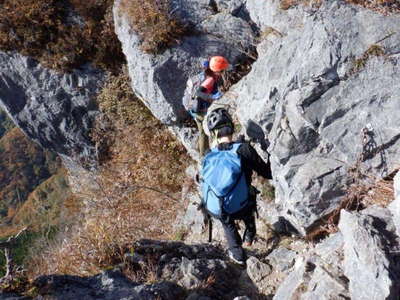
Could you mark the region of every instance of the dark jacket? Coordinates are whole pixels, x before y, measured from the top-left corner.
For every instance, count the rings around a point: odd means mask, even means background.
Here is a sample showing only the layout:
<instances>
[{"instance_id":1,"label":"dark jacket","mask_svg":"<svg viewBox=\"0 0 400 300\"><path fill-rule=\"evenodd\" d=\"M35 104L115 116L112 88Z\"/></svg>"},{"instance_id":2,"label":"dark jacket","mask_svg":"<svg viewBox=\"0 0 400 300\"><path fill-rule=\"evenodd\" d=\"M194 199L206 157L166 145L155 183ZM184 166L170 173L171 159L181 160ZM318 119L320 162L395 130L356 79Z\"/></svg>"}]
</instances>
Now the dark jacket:
<instances>
[{"instance_id":1,"label":"dark jacket","mask_svg":"<svg viewBox=\"0 0 400 300\"><path fill-rule=\"evenodd\" d=\"M239 147L237 152L241 158L241 163L243 171L245 174L248 185L251 185L253 170L259 175L267 179L272 179L272 175L270 162L268 158L267 163L260 157L256 151L248 142L245 142ZM234 142L230 143L222 143L218 145L218 150L227 150L231 149Z\"/></svg>"}]
</instances>

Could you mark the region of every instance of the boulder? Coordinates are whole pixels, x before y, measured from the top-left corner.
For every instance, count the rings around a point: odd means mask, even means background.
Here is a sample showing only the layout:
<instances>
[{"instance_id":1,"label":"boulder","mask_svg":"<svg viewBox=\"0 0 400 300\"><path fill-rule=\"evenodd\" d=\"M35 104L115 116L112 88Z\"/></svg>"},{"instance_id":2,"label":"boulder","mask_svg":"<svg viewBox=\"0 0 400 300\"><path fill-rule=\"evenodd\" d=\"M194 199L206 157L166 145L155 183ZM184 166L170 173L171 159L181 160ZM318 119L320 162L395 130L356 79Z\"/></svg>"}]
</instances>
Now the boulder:
<instances>
[{"instance_id":1,"label":"boulder","mask_svg":"<svg viewBox=\"0 0 400 300\"><path fill-rule=\"evenodd\" d=\"M92 126L93 118L98 112L92 98L99 90L105 78L105 74L87 65L70 73L64 74L45 68L32 59L13 52L8 53L0 52L0 107L5 110L17 126L31 139L45 148L56 152L66 159L71 159L82 164L93 165L96 161L96 153L95 148L88 135Z\"/></svg>"},{"instance_id":2,"label":"boulder","mask_svg":"<svg viewBox=\"0 0 400 300\"><path fill-rule=\"evenodd\" d=\"M398 243L395 237L394 230L394 226L391 221L391 214L387 209L379 208L373 208L361 213L352 213L342 210L340 217L339 228L343 236L344 242L344 272L349 281L349 290L351 299L357 300L378 299L398 299L400 295L398 282L399 274L398 257L394 255L399 250L394 248Z\"/></svg>"},{"instance_id":3,"label":"boulder","mask_svg":"<svg viewBox=\"0 0 400 300\"><path fill-rule=\"evenodd\" d=\"M74 299L92 299L119 300L126 299L124 300L165 299L176 299L184 295L184 289L175 284L168 282L163 282L151 284L138 284L127 279L123 274L118 271L106 271L96 276L90 277L83 277L64 275L57 275L43 276L36 279L34 283L38 290L38 294L49 296L53 299L61 299L65 300ZM33 299L43 299L41 295Z\"/></svg>"},{"instance_id":4,"label":"boulder","mask_svg":"<svg viewBox=\"0 0 400 300\"><path fill-rule=\"evenodd\" d=\"M294 264L297 254L296 252L291 250L284 247L280 247L275 249L269 254L267 258L273 267L275 269L282 272L287 270L291 268Z\"/></svg>"},{"instance_id":5,"label":"boulder","mask_svg":"<svg viewBox=\"0 0 400 300\"><path fill-rule=\"evenodd\" d=\"M339 231L329 236L316 245L314 249L314 253L316 257L315 263L319 264L324 268L328 268L331 273L337 273L342 272L341 268L343 261L343 249L344 243L343 236ZM338 277L344 274L338 274L337 278Z\"/></svg>"},{"instance_id":6,"label":"boulder","mask_svg":"<svg viewBox=\"0 0 400 300\"><path fill-rule=\"evenodd\" d=\"M293 270L280 285L277 290L272 300L284 300L295 299L304 292L305 287L303 283L304 282L304 278L306 274L306 262L303 258L299 258L296 262Z\"/></svg>"},{"instance_id":7,"label":"boulder","mask_svg":"<svg viewBox=\"0 0 400 300\"><path fill-rule=\"evenodd\" d=\"M247 270L248 275L252 281L256 283L260 283L264 279L270 274L272 270L270 266L267 264L260 261L260 260L253 256L252 256L246 260Z\"/></svg>"},{"instance_id":8,"label":"boulder","mask_svg":"<svg viewBox=\"0 0 400 300\"><path fill-rule=\"evenodd\" d=\"M343 299L349 299L348 294L346 282L343 282L343 280L338 280L332 277L332 275L324 269L318 266L314 271L311 279L307 285L307 291L302 295L300 299L307 300L320 300Z\"/></svg>"},{"instance_id":9,"label":"boulder","mask_svg":"<svg viewBox=\"0 0 400 300\"><path fill-rule=\"evenodd\" d=\"M349 181L348 170L359 162L358 166L362 172L381 178L391 173L400 158L400 138L396 113L400 108L399 96L400 74L399 68L400 34L397 29L400 25L400 15L385 16L358 6L352 6L343 1L323 1L319 9L310 9L300 5L286 11L278 9L279 1L246 1L250 17L260 26L263 40L258 46L259 57L252 67L252 71L230 90L236 95L237 115L242 125L249 129L249 136L260 143L269 144L268 151L271 155L272 168L276 189L276 204L281 215L291 222L302 235L308 232L322 217L330 214L337 206L344 194Z\"/></svg>"}]
</instances>

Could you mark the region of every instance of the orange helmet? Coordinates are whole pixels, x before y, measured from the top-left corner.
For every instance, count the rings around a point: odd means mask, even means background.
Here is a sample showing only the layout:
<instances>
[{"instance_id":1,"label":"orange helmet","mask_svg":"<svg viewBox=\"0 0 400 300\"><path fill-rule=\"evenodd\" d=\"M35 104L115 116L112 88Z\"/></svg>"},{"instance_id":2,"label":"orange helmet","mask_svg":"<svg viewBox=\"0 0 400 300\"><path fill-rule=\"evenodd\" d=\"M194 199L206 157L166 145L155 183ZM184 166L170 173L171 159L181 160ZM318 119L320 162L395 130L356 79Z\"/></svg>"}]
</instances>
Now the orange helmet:
<instances>
[{"instance_id":1,"label":"orange helmet","mask_svg":"<svg viewBox=\"0 0 400 300\"><path fill-rule=\"evenodd\" d=\"M229 67L229 63L226 58L225 58L222 56L214 56L210 58L209 67L213 72L219 72L228 68Z\"/></svg>"}]
</instances>

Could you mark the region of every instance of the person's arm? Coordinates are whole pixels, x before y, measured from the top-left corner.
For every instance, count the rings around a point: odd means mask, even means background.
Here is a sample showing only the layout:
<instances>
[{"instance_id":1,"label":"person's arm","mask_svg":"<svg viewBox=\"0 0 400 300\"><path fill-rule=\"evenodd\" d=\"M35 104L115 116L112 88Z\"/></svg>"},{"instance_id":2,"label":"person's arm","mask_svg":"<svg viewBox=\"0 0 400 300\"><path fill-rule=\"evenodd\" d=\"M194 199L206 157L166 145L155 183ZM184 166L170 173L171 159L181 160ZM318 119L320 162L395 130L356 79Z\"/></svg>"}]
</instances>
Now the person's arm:
<instances>
[{"instance_id":1,"label":"person's arm","mask_svg":"<svg viewBox=\"0 0 400 300\"><path fill-rule=\"evenodd\" d=\"M244 163L250 168L256 172L259 175L267 179L272 179L272 174L270 162L268 157L268 161L266 162L260 157L255 149L248 143L243 143L238 150L238 154L240 154Z\"/></svg>"},{"instance_id":2,"label":"person's arm","mask_svg":"<svg viewBox=\"0 0 400 300\"><path fill-rule=\"evenodd\" d=\"M201 86L197 89L196 93L196 97L198 97L205 101L209 102L210 104L213 101L212 94L209 94L206 88L205 88Z\"/></svg>"}]
</instances>

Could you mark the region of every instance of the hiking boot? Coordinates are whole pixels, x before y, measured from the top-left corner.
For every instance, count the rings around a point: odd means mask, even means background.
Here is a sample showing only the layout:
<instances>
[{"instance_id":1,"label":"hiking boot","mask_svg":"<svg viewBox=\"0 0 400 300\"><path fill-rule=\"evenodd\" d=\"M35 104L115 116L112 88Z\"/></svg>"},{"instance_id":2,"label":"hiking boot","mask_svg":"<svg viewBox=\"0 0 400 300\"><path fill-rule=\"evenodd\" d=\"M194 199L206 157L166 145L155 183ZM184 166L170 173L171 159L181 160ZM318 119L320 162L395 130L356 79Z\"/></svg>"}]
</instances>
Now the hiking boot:
<instances>
[{"instance_id":1,"label":"hiking boot","mask_svg":"<svg viewBox=\"0 0 400 300\"><path fill-rule=\"evenodd\" d=\"M254 241L254 238L248 237L250 236L245 236L244 243L243 241L243 246L247 247L251 247Z\"/></svg>"},{"instance_id":2,"label":"hiking boot","mask_svg":"<svg viewBox=\"0 0 400 300\"><path fill-rule=\"evenodd\" d=\"M233 248L228 250L228 257L234 262L241 265L245 265L245 260L243 250L242 248L236 247L238 248Z\"/></svg>"}]
</instances>

